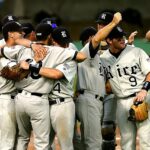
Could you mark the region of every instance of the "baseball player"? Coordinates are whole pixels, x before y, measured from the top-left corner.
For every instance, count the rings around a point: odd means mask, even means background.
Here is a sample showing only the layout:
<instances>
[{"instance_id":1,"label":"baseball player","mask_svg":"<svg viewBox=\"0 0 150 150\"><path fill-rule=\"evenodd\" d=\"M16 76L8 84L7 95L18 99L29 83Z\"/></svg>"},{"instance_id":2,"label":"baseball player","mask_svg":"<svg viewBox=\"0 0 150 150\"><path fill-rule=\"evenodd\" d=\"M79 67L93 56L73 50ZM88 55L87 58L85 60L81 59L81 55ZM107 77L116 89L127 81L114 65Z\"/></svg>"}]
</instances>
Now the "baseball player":
<instances>
[{"instance_id":1,"label":"baseball player","mask_svg":"<svg viewBox=\"0 0 150 150\"><path fill-rule=\"evenodd\" d=\"M15 16L10 14L5 16L4 16L1 21L2 22L2 26L8 22L14 21L18 21L18 18ZM4 39L1 39L0 42L0 48L2 45L2 47L6 44Z\"/></svg>"},{"instance_id":2,"label":"baseball player","mask_svg":"<svg viewBox=\"0 0 150 150\"><path fill-rule=\"evenodd\" d=\"M103 106L104 106L103 109L102 126L102 136L103 140L102 147L103 150L114 150L116 145L115 138L116 119L116 102L114 94L111 92L107 93L107 87L108 83L106 83L106 96L104 97ZM97 29L99 30L101 29L109 23L113 18L113 14L109 12L102 12L98 17L97 22L96 20L97 25ZM132 32L126 41L127 44L133 45L134 38L137 33L137 31L133 31L135 32ZM102 54L106 50L108 49L108 45L106 41L101 41L100 54ZM101 55L100 56L101 58ZM110 84L109 85L110 87Z\"/></svg>"},{"instance_id":3,"label":"baseball player","mask_svg":"<svg viewBox=\"0 0 150 150\"><path fill-rule=\"evenodd\" d=\"M86 54L88 58L83 62L79 64L78 65L78 74L77 91L79 92L79 96L77 97L76 104L76 112L79 119L81 123L81 135L82 141L84 145L84 149L89 150L100 150L101 148L101 141L102 143L101 134L101 127L102 105L102 101L104 97L105 93L105 81L104 72L100 58L97 52L99 48L99 42L105 38L109 33L112 29L113 27L119 23L121 19L121 15L120 13L116 13L111 23L110 23L102 29L98 31L96 35L93 37L89 43L87 43L81 51L85 53Z\"/></svg>"},{"instance_id":4,"label":"baseball player","mask_svg":"<svg viewBox=\"0 0 150 150\"><path fill-rule=\"evenodd\" d=\"M0 149L3 150L7 150L12 149L14 148L16 132L16 122L15 109L15 105L14 100L13 93L15 90L16 89L14 85L16 84L14 82L1 77L0 78L1 85L0 88L0 106L1 110L0 117L1 122L0 131L1 136L0 137ZM22 34L19 33L22 31L20 27L19 29L18 26L20 25L16 24L10 28L6 29L9 31L9 35L4 34L6 33L3 29L3 34L6 41L6 46L10 46L9 45L11 42L12 34L15 34L14 39L17 39L22 37ZM9 59L5 58L1 58L0 61L0 70L5 66L9 64L11 66L12 64ZM1 53L0 56L2 54L2 50L1 49ZM4 24L3 28L5 26ZM14 33L18 32L17 33L17 34Z\"/></svg>"},{"instance_id":5,"label":"baseball player","mask_svg":"<svg viewBox=\"0 0 150 150\"><path fill-rule=\"evenodd\" d=\"M73 101L73 93L74 95L73 85L74 79L76 72L77 65L76 65L75 61L70 61L59 65L54 69L50 68L46 68L42 67L39 72L39 74L43 76L51 79L55 78L55 82L54 83L53 88L49 95L50 113L51 127L50 142L52 145L55 135L56 133L60 144L61 149L64 150L73 150L73 142L72 144L74 128L75 112L75 105ZM64 47L65 48L69 46L70 39L70 35L66 28L62 27L58 27L52 31L52 43L56 46Z\"/></svg>"},{"instance_id":6,"label":"baseball player","mask_svg":"<svg viewBox=\"0 0 150 150\"><path fill-rule=\"evenodd\" d=\"M3 150L9 150L14 148L15 139L16 133L16 124L15 111L15 107L14 98L11 94L15 91L14 82L6 79L0 76L0 111L0 119L1 123L0 128L0 149ZM1 58L0 61L0 70L10 62L9 60L5 58Z\"/></svg>"},{"instance_id":7,"label":"baseball player","mask_svg":"<svg viewBox=\"0 0 150 150\"><path fill-rule=\"evenodd\" d=\"M107 76L111 85L112 90L115 95L117 99L117 122L120 130L121 136L121 149L136 150L136 141L137 131L139 136L140 144L140 149L146 150L150 149L150 145L149 141L150 137L150 128L149 123L150 123L149 119L142 122L132 122L128 120L129 110L134 101L145 101L143 100L149 101L149 94L146 92L149 90L150 74L150 63L148 55L144 51L139 48L130 46L125 44L124 31L118 26L112 30L106 39L106 40L109 45L109 49L101 55L101 59L104 64L106 68Z\"/></svg>"},{"instance_id":8,"label":"baseball player","mask_svg":"<svg viewBox=\"0 0 150 150\"><path fill-rule=\"evenodd\" d=\"M36 39L35 30L32 24L28 22L26 23L22 23L21 26L22 24L22 29L24 33L24 38L29 39L31 41L35 41Z\"/></svg>"},{"instance_id":9,"label":"baseball player","mask_svg":"<svg viewBox=\"0 0 150 150\"><path fill-rule=\"evenodd\" d=\"M62 63L66 60L71 59L77 59L77 58L81 59L81 54L72 50L68 50L63 48L57 47L52 47L54 46L49 47L47 46L48 51L49 51L43 62L39 62L37 65L33 65L33 63L30 67L31 72L31 76L26 79L25 79L20 82L15 84L17 88L21 90L19 94L17 95L15 100L16 108L16 114L19 131L19 135L18 139L17 148L19 150L23 150L27 149L27 146L29 141L31 129L33 128L35 147L36 149L47 150L49 147L50 122L49 113L49 109L48 94L51 90L53 86L53 80L50 80L36 75L38 70L40 70L41 64L41 63L46 67L54 67ZM36 33L37 39L39 40L44 43L42 44L48 44L50 41L51 26L44 24L41 25L37 26ZM27 54L31 55L31 59L33 55L31 49L29 51L29 49L21 53L20 52L15 50L14 46L11 54L8 48L3 50L3 55L8 58L20 60L24 60L27 55ZM13 23L10 23L2 29L7 31L12 24ZM42 41L42 37L44 41Z\"/></svg>"},{"instance_id":10,"label":"baseball player","mask_svg":"<svg viewBox=\"0 0 150 150\"><path fill-rule=\"evenodd\" d=\"M56 28L61 25L57 22L57 18L53 17L50 18L43 18L45 19L41 20L41 23L45 23L50 25L54 30ZM78 50L76 46L70 41L69 46L69 48L76 50Z\"/></svg>"}]
</instances>

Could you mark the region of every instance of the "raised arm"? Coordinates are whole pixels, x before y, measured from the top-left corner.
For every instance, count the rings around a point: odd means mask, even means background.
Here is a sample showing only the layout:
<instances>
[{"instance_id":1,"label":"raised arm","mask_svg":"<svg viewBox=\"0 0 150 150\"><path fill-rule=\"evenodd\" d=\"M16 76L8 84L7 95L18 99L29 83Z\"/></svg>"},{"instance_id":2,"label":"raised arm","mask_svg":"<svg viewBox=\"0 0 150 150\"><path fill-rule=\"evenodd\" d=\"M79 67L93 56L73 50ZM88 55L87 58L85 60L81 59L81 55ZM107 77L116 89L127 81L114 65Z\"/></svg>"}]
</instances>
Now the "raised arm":
<instances>
[{"instance_id":1,"label":"raised arm","mask_svg":"<svg viewBox=\"0 0 150 150\"><path fill-rule=\"evenodd\" d=\"M112 21L107 25L98 31L92 39L92 42L91 40L93 48L95 48L99 45L100 41L104 40L114 27L118 24L119 24L119 23L122 19L121 13L117 12L118 13L115 13Z\"/></svg>"}]
</instances>

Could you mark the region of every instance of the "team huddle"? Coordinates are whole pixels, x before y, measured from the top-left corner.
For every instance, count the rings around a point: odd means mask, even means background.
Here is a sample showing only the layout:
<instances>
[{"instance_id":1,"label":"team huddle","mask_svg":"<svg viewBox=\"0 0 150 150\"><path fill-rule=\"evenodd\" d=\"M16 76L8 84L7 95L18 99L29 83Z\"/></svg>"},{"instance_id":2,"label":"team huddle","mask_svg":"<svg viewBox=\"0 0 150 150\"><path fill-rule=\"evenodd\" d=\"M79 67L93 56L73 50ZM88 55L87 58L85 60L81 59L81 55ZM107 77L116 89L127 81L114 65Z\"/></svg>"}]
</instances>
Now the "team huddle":
<instances>
[{"instance_id":1,"label":"team huddle","mask_svg":"<svg viewBox=\"0 0 150 150\"><path fill-rule=\"evenodd\" d=\"M140 149L145 150L150 150L150 125L147 106L150 101L150 95L148 91L150 87L150 60L148 55L141 49L132 45L136 32L132 33L128 40L125 37L125 33L119 24L123 16L118 12L112 14L108 12L102 12L97 19L97 30L91 26L84 29L80 36L83 47L79 52L71 40L70 34L66 28L57 25L55 21L50 18L43 19L35 28L29 23L20 24L15 16L9 15L5 16L2 20L2 30L3 38L0 42L0 109L1 107L0 116L1 123L0 128L0 150L27 150L32 131L34 140L34 146L36 150L55 150L54 142L55 136L57 136L61 150L115 150L116 144L115 133L116 125L118 126L121 134L121 146L122 150L136 150L136 143L137 131L140 142ZM135 119L136 115L133 107L131 112L131 106L135 104L135 108L144 103L146 107L142 107L147 115L144 119L139 121ZM81 136L79 140L75 130L77 119L80 123L80 128Z\"/></svg>"}]
</instances>

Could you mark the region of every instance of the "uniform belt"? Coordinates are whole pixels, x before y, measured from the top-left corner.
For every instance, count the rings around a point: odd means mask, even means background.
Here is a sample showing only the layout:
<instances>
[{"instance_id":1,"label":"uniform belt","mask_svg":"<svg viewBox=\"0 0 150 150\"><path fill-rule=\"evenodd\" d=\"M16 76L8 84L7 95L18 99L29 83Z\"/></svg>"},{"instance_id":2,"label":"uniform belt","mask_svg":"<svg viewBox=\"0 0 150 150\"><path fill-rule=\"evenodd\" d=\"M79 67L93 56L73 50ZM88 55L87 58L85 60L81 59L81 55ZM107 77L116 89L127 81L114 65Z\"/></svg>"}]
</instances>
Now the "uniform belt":
<instances>
[{"instance_id":1,"label":"uniform belt","mask_svg":"<svg viewBox=\"0 0 150 150\"><path fill-rule=\"evenodd\" d=\"M117 98L126 99L131 97L135 97L136 95L136 93L134 93L127 96L123 97L119 97Z\"/></svg>"},{"instance_id":2,"label":"uniform belt","mask_svg":"<svg viewBox=\"0 0 150 150\"><path fill-rule=\"evenodd\" d=\"M65 101L65 98L59 98L52 100L54 99L49 98L49 105L60 104L60 103Z\"/></svg>"},{"instance_id":3,"label":"uniform belt","mask_svg":"<svg viewBox=\"0 0 150 150\"><path fill-rule=\"evenodd\" d=\"M95 99L100 99L98 100L103 101L104 98L103 97L96 94L93 95L95 95ZM85 92L85 90L84 89L80 89L78 92L81 94L84 94Z\"/></svg>"},{"instance_id":4,"label":"uniform belt","mask_svg":"<svg viewBox=\"0 0 150 150\"><path fill-rule=\"evenodd\" d=\"M36 92L31 93L26 91L23 92L25 92L29 93L34 96L37 96L42 97L43 95L44 94L38 93L34 93ZM24 90L18 90L18 93L22 93L23 91Z\"/></svg>"},{"instance_id":5,"label":"uniform belt","mask_svg":"<svg viewBox=\"0 0 150 150\"><path fill-rule=\"evenodd\" d=\"M5 99L5 97L7 98L11 97L9 98L13 99L16 97L14 95L8 94L0 94L0 96L4 97Z\"/></svg>"}]
</instances>

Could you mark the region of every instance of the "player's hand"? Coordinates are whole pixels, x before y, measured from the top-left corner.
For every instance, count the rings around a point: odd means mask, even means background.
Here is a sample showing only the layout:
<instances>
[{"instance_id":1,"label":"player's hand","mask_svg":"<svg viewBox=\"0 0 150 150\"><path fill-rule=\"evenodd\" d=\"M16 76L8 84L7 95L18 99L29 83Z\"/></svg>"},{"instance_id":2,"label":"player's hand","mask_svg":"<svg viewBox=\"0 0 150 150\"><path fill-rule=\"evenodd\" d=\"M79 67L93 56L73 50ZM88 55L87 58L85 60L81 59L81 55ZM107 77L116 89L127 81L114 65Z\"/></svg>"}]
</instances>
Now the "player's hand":
<instances>
[{"instance_id":1,"label":"player's hand","mask_svg":"<svg viewBox=\"0 0 150 150\"><path fill-rule=\"evenodd\" d=\"M147 91L143 89L141 91L137 93L136 97L134 98L134 102L138 101L138 102L142 101L146 98L147 94Z\"/></svg>"},{"instance_id":2,"label":"player's hand","mask_svg":"<svg viewBox=\"0 0 150 150\"><path fill-rule=\"evenodd\" d=\"M117 12L116 14L115 12L112 22L115 23L116 26L122 19L122 16L120 12Z\"/></svg>"},{"instance_id":3,"label":"player's hand","mask_svg":"<svg viewBox=\"0 0 150 150\"><path fill-rule=\"evenodd\" d=\"M25 61L21 61L20 64L20 68L27 70L29 70L29 63Z\"/></svg>"},{"instance_id":4,"label":"player's hand","mask_svg":"<svg viewBox=\"0 0 150 150\"><path fill-rule=\"evenodd\" d=\"M33 49L36 62L44 59L47 54L47 49L43 46L39 44L32 44L32 49Z\"/></svg>"},{"instance_id":5,"label":"player's hand","mask_svg":"<svg viewBox=\"0 0 150 150\"><path fill-rule=\"evenodd\" d=\"M132 32L128 38L128 44L132 45L134 41L134 39L138 32L137 31L133 31L135 32Z\"/></svg>"}]
</instances>

